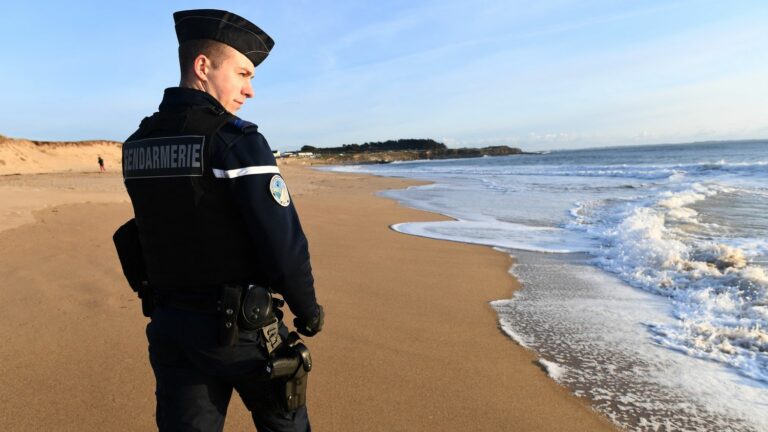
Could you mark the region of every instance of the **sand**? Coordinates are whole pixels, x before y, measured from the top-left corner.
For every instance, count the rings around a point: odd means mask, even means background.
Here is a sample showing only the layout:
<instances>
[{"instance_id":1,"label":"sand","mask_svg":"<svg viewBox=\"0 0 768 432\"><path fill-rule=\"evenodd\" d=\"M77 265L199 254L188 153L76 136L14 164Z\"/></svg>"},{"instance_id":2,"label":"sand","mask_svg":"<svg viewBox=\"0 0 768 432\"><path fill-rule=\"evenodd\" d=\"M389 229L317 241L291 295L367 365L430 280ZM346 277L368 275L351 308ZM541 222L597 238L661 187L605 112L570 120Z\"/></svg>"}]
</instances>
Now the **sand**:
<instances>
[{"instance_id":1,"label":"sand","mask_svg":"<svg viewBox=\"0 0 768 432\"><path fill-rule=\"evenodd\" d=\"M405 208L374 193L383 189L404 187L415 182L350 174L323 173L300 166L281 166L309 240L319 299L326 309L326 327L320 335L307 341L316 365L310 376L309 413L316 431L591 431L616 430L585 403L557 385L536 364L536 356L503 335L489 301L508 297L519 286L508 273L511 258L490 248L407 236L390 230L391 223L438 219L442 216ZM0 323L0 429L18 431L58 430L69 431L144 431L154 429L154 381L148 362L144 328L147 322L134 295L124 282L111 241L112 231L133 214L118 174L71 173L0 177ZM249 416L239 400L233 398L225 431L252 430Z\"/></svg>"}]
</instances>

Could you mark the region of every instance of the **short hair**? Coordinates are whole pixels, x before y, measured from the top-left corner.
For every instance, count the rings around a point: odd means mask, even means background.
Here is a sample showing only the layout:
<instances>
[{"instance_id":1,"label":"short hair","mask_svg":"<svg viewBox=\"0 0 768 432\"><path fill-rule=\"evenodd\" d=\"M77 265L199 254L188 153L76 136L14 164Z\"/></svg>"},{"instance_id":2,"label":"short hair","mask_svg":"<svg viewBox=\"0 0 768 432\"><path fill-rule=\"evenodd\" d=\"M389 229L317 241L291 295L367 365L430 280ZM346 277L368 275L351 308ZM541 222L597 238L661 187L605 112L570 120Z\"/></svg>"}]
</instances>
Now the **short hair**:
<instances>
[{"instance_id":1,"label":"short hair","mask_svg":"<svg viewBox=\"0 0 768 432\"><path fill-rule=\"evenodd\" d=\"M178 48L181 75L184 76L189 73L194 64L195 59L201 54L205 55L211 62L212 68L217 69L226 57L225 44L209 39L194 39L183 42Z\"/></svg>"}]
</instances>

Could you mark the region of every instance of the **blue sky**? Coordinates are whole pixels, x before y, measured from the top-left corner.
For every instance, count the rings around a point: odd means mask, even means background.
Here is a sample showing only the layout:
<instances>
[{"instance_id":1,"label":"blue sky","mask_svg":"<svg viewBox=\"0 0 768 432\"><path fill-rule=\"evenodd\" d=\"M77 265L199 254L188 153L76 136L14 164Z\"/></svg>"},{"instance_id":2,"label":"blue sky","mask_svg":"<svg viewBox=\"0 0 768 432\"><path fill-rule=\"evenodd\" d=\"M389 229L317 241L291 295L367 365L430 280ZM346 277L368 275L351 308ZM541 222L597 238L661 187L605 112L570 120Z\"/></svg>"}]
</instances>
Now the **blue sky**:
<instances>
[{"instance_id":1,"label":"blue sky","mask_svg":"<svg viewBox=\"0 0 768 432\"><path fill-rule=\"evenodd\" d=\"M768 2L760 1L494 1L324 1L316 0L252 1L4 2L0 7L0 39L7 57L0 75L4 87L0 112L0 134L43 140L125 139L145 116L156 110L164 88L178 84L177 44L171 14L176 10L198 8L228 9L253 21L277 41L271 55L258 69L253 82L256 94L237 115L257 123L273 148L288 150L304 145L327 146L400 138L432 138L453 146L511 145L533 150L728 139L768 138Z\"/></svg>"}]
</instances>

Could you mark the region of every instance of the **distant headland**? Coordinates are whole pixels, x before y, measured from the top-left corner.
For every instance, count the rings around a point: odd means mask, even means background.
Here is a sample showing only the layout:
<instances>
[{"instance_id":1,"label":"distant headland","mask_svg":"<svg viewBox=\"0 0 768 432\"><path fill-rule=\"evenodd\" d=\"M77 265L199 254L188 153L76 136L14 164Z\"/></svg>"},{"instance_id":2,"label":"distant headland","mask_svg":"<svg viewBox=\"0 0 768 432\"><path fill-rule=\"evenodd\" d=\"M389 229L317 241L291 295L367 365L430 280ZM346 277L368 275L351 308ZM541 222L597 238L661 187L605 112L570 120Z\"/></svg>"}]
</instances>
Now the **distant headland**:
<instances>
[{"instance_id":1,"label":"distant headland","mask_svg":"<svg viewBox=\"0 0 768 432\"><path fill-rule=\"evenodd\" d=\"M297 153L301 156L310 156L323 162L335 164L348 164L387 163L395 161L404 161L428 159L445 159L511 155L524 153L521 149L507 146L493 146L481 148L463 148L453 149L449 148L443 143L430 139L399 139L379 142L369 142L362 144L346 144L339 147L317 147L306 145Z\"/></svg>"}]
</instances>

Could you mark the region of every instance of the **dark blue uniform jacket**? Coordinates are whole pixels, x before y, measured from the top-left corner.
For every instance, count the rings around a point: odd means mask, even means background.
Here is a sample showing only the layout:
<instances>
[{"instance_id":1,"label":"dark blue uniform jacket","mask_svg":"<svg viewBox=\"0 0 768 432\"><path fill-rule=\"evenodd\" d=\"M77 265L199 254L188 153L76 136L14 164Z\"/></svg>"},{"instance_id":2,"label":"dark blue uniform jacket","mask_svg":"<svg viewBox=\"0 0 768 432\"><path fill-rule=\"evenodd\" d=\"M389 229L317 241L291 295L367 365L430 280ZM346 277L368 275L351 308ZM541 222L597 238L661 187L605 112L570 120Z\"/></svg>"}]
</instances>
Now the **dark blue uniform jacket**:
<instances>
[{"instance_id":1,"label":"dark blue uniform jacket","mask_svg":"<svg viewBox=\"0 0 768 432\"><path fill-rule=\"evenodd\" d=\"M308 321L318 312L307 242L292 200L287 200L280 172L268 143L256 126L229 113L212 97L204 92L185 88L168 88L157 113L145 119L139 129L124 143L123 168L126 186L131 197L151 283L163 288L182 290L191 285L215 285L227 283L258 283L267 285L282 295L295 315Z\"/></svg>"}]
</instances>

